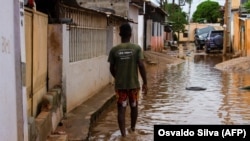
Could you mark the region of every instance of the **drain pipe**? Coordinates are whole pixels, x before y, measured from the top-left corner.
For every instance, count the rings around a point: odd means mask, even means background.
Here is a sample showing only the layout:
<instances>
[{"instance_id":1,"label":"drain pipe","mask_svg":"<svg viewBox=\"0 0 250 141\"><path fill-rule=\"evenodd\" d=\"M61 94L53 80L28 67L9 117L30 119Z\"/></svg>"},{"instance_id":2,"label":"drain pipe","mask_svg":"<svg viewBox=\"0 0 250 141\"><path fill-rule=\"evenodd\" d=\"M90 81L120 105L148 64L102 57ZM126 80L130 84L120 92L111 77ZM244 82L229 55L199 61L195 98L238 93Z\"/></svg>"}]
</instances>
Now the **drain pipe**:
<instances>
[{"instance_id":1,"label":"drain pipe","mask_svg":"<svg viewBox=\"0 0 250 141\"><path fill-rule=\"evenodd\" d=\"M146 6L146 2L144 0L143 5L143 15L145 15Z\"/></svg>"}]
</instances>

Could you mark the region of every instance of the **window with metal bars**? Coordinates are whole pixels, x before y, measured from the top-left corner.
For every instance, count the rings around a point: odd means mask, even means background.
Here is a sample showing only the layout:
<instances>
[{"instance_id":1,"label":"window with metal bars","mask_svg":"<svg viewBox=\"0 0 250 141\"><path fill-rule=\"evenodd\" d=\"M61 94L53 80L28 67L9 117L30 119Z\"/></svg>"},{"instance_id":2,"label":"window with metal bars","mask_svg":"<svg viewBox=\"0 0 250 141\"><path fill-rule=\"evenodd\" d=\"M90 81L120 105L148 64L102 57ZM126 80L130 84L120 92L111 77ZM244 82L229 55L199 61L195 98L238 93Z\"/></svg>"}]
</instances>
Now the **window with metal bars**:
<instances>
[{"instance_id":1,"label":"window with metal bars","mask_svg":"<svg viewBox=\"0 0 250 141\"><path fill-rule=\"evenodd\" d=\"M100 56L106 54L106 47L107 43L106 34L106 29L91 28L87 28L71 27L70 33L70 37L69 42L70 40L69 47L69 56L70 62L74 62L86 59L88 59Z\"/></svg>"}]
</instances>

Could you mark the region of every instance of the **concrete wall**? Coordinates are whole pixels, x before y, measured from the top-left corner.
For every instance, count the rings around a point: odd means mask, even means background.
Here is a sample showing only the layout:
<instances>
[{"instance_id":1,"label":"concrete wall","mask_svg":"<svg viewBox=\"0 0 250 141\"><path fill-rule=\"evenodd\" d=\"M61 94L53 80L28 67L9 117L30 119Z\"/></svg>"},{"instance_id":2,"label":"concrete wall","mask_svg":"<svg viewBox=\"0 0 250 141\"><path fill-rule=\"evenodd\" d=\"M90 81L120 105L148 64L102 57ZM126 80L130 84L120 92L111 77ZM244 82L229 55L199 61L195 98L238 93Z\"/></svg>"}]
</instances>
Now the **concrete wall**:
<instances>
[{"instance_id":1,"label":"concrete wall","mask_svg":"<svg viewBox=\"0 0 250 141\"><path fill-rule=\"evenodd\" d=\"M245 35L246 39L245 37L245 42L246 54L245 55L249 57L250 55L250 42L249 38L250 32L250 21L248 18L245 23L246 25L245 24L246 28L245 30L246 36Z\"/></svg>"},{"instance_id":2,"label":"concrete wall","mask_svg":"<svg viewBox=\"0 0 250 141\"><path fill-rule=\"evenodd\" d=\"M241 36L241 31L242 33L241 26L240 22L241 23L240 21L242 20L239 20L239 13L235 13L233 17L232 18L234 22L234 24L232 26L234 34L232 40L232 46L233 52L237 54L238 53L242 53L241 42L242 41Z\"/></svg>"},{"instance_id":3,"label":"concrete wall","mask_svg":"<svg viewBox=\"0 0 250 141\"><path fill-rule=\"evenodd\" d=\"M66 112L68 112L75 108L106 86L106 85L110 83L111 79L110 78L109 65L107 61L107 55L105 55L97 57L90 59L86 59L81 61L73 62L69 63L69 32L66 25L64 25L63 24L61 32L59 29L57 34L62 36L61 44L63 49L62 54L63 63L62 64L62 84L63 94L66 101ZM54 27L57 28L59 27Z\"/></svg>"},{"instance_id":4,"label":"concrete wall","mask_svg":"<svg viewBox=\"0 0 250 141\"><path fill-rule=\"evenodd\" d=\"M151 50L158 52L161 52L163 48L164 44L163 38L164 36L164 30L163 32L164 27L158 22L153 22L152 25L153 32L150 40L151 41L150 46L151 44Z\"/></svg>"},{"instance_id":5,"label":"concrete wall","mask_svg":"<svg viewBox=\"0 0 250 141\"><path fill-rule=\"evenodd\" d=\"M240 0L231 0L231 5L232 7L230 8L234 9L238 9L241 4L239 3L241 3Z\"/></svg>"},{"instance_id":6,"label":"concrete wall","mask_svg":"<svg viewBox=\"0 0 250 141\"><path fill-rule=\"evenodd\" d=\"M107 56L102 56L98 57L81 61L72 63L68 63L65 72L66 70L66 95L67 111L71 111L71 110L85 101L96 93L109 83L110 79L109 65L107 61Z\"/></svg>"},{"instance_id":7,"label":"concrete wall","mask_svg":"<svg viewBox=\"0 0 250 141\"><path fill-rule=\"evenodd\" d=\"M138 16L139 12L138 8L132 5L129 7L129 19L134 19L132 20L136 23L132 24L134 23L131 24L133 31L132 30L133 34L132 32L131 42L136 43L134 44L138 44Z\"/></svg>"},{"instance_id":8,"label":"concrete wall","mask_svg":"<svg viewBox=\"0 0 250 141\"><path fill-rule=\"evenodd\" d=\"M25 87L22 83L21 72L21 62L25 61L22 56L24 55L23 52L24 42L21 37L23 34L24 22L22 13L24 13L23 5L23 1L1 1L1 5L5 5L0 9L0 18L1 16L0 25L0 67L1 65L0 74L0 113L2 113L0 117L0 123L1 125L0 130L0 134L1 140L6 141L20 141L27 140L27 125L28 125L25 111L26 107L25 103L23 102L24 98L23 91L25 91Z\"/></svg>"},{"instance_id":9,"label":"concrete wall","mask_svg":"<svg viewBox=\"0 0 250 141\"><path fill-rule=\"evenodd\" d=\"M144 45L144 16L140 15L138 18L138 43L142 48Z\"/></svg>"},{"instance_id":10,"label":"concrete wall","mask_svg":"<svg viewBox=\"0 0 250 141\"><path fill-rule=\"evenodd\" d=\"M59 36L58 33L62 33L62 28L63 26L58 24L58 25L53 24L48 26L48 65L48 89L51 89L55 87L56 86L61 86L62 84L62 39L63 41L62 36Z\"/></svg>"},{"instance_id":11,"label":"concrete wall","mask_svg":"<svg viewBox=\"0 0 250 141\"><path fill-rule=\"evenodd\" d=\"M147 23L146 26L146 34L145 32L146 40L146 49L152 48L151 47L151 41L152 35L153 21L151 20L147 20L146 23Z\"/></svg>"}]
</instances>

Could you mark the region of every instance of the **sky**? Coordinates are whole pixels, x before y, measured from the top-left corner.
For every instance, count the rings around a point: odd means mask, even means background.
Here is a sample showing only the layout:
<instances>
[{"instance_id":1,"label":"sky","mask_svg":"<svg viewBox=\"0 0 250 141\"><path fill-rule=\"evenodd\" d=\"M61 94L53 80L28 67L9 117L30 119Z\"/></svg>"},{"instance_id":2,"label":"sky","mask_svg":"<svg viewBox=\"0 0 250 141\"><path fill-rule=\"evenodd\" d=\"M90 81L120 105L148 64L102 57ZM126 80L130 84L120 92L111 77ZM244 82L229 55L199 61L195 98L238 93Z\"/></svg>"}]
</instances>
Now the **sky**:
<instances>
[{"instance_id":1,"label":"sky","mask_svg":"<svg viewBox=\"0 0 250 141\"><path fill-rule=\"evenodd\" d=\"M201 3L205 1L208 1L206 0L193 0L191 7L191 8L190 12L191 10L191 16L192 18L192 14L196 11L196 7ZM186 6L182 6L183 11L187 13L189 12L189 5L187 4L184 5ZM225 2L225 0L212 0L210 1L215 1L219 3L219 5L224 6ZM172 1L173 0L169 0L167 1L171 3ZM176 3L178 3L178 0L175 0Z\"/></svg>"}]
</instances>

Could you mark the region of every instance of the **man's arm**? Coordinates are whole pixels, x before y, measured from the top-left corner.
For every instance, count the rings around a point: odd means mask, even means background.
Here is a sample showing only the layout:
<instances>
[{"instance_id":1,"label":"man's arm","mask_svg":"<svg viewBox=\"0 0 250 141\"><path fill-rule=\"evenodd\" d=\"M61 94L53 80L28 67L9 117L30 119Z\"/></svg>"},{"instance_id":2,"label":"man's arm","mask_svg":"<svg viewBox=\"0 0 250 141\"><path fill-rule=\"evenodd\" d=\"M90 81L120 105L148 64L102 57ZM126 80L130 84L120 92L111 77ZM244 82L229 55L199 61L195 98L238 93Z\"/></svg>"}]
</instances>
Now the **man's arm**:
<instances>
[{"instance_id":1,"label":"man's arm","mask_svg":"<svg viewBox=\"0 0 250 141\"><path fill-rule=\"evenodd\" d=\"M110 63L110 72L115 79L115 69L114 64Z\"/></svg>"},{"instance_id":2,"label":"man's arm","mask_svg":"<svg viewBox=\"0 0 250 141\"><path fill-rule=\"evenodd\" d=\"M138 63L139 71L143 81L142 90L146 95L147 93L147 81L146 70L144 64L144 62L141 58Z\"/></svg>"}]
</instances>

